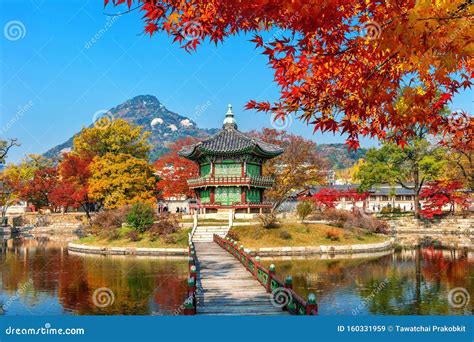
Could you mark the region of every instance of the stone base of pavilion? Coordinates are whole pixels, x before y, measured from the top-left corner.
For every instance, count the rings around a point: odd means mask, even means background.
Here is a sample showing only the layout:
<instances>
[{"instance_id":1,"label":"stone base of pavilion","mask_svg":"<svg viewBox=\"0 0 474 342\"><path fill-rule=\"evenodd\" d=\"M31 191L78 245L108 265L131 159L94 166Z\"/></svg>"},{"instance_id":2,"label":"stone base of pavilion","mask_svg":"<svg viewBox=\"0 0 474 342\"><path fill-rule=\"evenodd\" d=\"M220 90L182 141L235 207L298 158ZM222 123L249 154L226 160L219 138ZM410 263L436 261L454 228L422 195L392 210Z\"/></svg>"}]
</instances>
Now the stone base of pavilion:
<instances>
[{"instance_id":1,"label":"stone base of pavilion","mask_svg":"<svg viewBox=\"0 0 474 342\"><path fill-rule=\"evenodd\" d=\"M192 205L190 207L190 213L193 214L196 212L200 215L206 215L210 217L214 216L223 218L232 215L236 218L252 218L257 215L270 212L273 204L265 203L244 203L231 205L226 206L218 204Z\"/></svg>"}]
</instances>

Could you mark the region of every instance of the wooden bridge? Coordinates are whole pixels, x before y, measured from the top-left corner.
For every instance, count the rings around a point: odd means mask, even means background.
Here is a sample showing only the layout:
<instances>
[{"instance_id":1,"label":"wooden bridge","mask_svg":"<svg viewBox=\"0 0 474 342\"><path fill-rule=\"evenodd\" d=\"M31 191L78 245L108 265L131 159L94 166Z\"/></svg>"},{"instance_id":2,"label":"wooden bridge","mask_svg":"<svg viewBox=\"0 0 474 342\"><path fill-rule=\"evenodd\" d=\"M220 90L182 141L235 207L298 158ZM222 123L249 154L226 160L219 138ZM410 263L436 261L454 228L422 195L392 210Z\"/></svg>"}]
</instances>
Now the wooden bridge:
<instances>
[{"instance_id":1,"label":"wooden bridge","mask_svg":"<svg viewBox=\"0 0 474 342\"><path fill-rule=\"evenodd\" d=\"M190 277L188 281L188 295L184 305L184 315L200 314L221 315L285 315L289 314L304 315L317 315L316 297L311 294L306 302L292 290L292 277L287 277L284 283L276 277L274 264L268 270L261 265L259 257L253 257L242 246L238 247L236 242L229 239L214 235L214 242L189 243L189 263Z\"/></svg>"}]
</instances>

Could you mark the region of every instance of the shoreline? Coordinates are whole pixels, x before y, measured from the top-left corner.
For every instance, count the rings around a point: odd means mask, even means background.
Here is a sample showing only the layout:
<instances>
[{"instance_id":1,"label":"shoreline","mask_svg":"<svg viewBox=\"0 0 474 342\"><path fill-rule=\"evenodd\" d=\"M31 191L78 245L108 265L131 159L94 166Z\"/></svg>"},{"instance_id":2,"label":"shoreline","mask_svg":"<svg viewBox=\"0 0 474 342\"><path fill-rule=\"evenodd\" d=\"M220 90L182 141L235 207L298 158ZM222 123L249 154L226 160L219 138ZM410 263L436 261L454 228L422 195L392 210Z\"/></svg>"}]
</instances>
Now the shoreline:
<instances>
[{"instance_id":1,"label":"shoreline","mask_svg":"<svg viewBox=\"0 0 474 342\"><path fill-rule=\"evenodd\" d=\"M115 255L145 256L181 256L188 255L188 248L155 248L133 247L117 247L95 246L70 242L67 247L68 251L72 251L77 253L88 254Z\"/></svg>"},{"instance_id":2,"label":"shoreline","mask_svg":"<svg viewBox=\"0 0 474 342\"><path fill-rule=\"evenodd\" d=\"M394 248L395 239L391 238L383 242L368 244L342 245L337 246L333 245L308 246L296 247L264 247L250 250L252 255L258 255L262 257L291 256L309 256L326 255L331 256L340 255L347 256L388 251ZM95 246L70 242L67 248L68 250L76 253L87 254L114 255L147 256L183 256L188 255L188 248L167 248L117 247Z\"/></svg>"}]
</instances>

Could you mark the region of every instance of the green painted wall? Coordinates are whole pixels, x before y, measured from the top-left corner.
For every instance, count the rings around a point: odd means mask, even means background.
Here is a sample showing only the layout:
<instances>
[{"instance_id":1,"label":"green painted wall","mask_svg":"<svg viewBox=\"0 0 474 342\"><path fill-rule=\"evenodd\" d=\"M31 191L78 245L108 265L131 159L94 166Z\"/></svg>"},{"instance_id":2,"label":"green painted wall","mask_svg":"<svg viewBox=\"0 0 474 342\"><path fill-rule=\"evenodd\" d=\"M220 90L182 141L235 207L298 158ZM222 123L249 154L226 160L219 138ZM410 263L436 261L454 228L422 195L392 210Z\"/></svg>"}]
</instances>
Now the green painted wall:
<instances>
[{"instance_id":1,"label":"green painted wall","mask_svg":"<svg viewBox=\"0 0 474 342\"><path fill-rule=\"evenodd\" d=\"M201 190L200 193L200 197L201 203L210 203L210 190Z\"/></svg>"},{"instance_id":2,"label":"green painted wall","mask_svg":"<svg viewBox=\"0 0 474 342\"><path fill-rule=\"evenodd\" d=\"M247 189L246 196L246 201L252 203L260 203L261 201L260 191L259 189L251 188L249 189Z\"/></svg>"},{"instance_id":3,"label":"green painted wall","mask_svg":"<svg viewBox=\"0 0 474 342\"><path fill-rule=\"evenodd\" d=\"M219 202L224 205L230 205L234 203L235 202L241 202L241 189L238 187L217 187L215 190L215 202Z\"/></svg>"},{"instance_id":4,"label":"green painted wall","mask_svg":"<svg viewBox=\"0 0 474 342\"><path fill-rule=\"evenodd\" d=\"M251 164L247 163L246 168L247 175L252 176L260 176L261 174L261 166L256 164Z\"/></svg>"},{"instance_id":5,"label":"green painted wall","mask_svg":"<svg viewBox=\"0 0 474 342\"><path fill-rule=\"evenodd\" d=\"M200 166L200 173L201 177L204 177L210 174L211 172L211 164L204 164Z\"/></svg>"},{"instance_id":6,"label":"green painted wall","mask_svg":"<svg viewBox=\"0 0 474 342\"><path fill-rule=\"evenodd\" d=\"M233 161L222 161L224 162L215 164L215 175L218 176L241 176L242 172L241 165L241 163L236 163Z\"/></svg>"}]
</instances>

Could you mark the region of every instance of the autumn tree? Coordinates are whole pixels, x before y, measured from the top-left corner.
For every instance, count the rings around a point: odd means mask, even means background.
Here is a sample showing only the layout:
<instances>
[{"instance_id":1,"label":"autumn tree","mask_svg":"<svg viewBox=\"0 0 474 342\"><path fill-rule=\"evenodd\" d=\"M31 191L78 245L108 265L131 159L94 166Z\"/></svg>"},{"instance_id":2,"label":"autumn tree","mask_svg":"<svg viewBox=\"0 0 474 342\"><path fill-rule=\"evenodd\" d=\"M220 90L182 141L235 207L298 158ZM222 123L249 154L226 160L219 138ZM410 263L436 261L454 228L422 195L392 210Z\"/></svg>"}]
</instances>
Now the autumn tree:
<instances>
[{"instance_id":1,"label":"autumn tree","mask_svg":"<svg viewBox=\"0 0 474 342\"><path fill-rule=\"evenodd\" d=\"M17 196L14 191L15 187L9 178L4 172L0 172L0 197L1 219L0 224L3 224L6 216L6 213L9 207L14 204L17 199Z\"/></svg>"},{"instance_id":2,"label":"autumn tree","mask_svg":"<svg viewBox=\"0 0 474 342\"><path fill-rule=\"evenodd\" d=\"M156 195L156 179L153 168L148 161L148 157L151 146L147 140L150 133L146 131L140 126L135 126L122 119L111 119L88 128L84 128L74 139L73 150L63 161L60 165L60 170L65 187L71 198L66 198L65 193L58 192L57 200L83 207L88 212L90 202L96 202L100 207L113 208L141 201L153 203Z\"/></svg>"},{"instance_id":3,"label":"autumn tree","mask_svg":"<svg viewBox=\"0 0 474 342\"><path fill-rule=\"evenodd\" d=\"M89 180L89 184L88 193L91 199L108 209L139 202L144 202L152 204L156 202L156 187L157 179L154 168L146 160L134 157L129 154L120 153L118 154L108 153L103 156L96 156L90 166L91 176Z\"/></svg>"},{"instance_id":4,"label":"autumn tree","mask_svg":"<svg viewBox=\"0 0 474 342\"><path fill-rule=\"evenodd\" d=\"M407 145L401 147L393 143L384 143L381 148L376 148L370 149L366 155L365 162L360 167L357 177L360 181L360 189L366 191L379 184L386 183L392 185L398 185L406 189L414 190L415 217L419 217L420 201L419 196L425 182L437 179L444 167L446 162L445 153L444 149L429 143L425 138L416 138L409 141Z\"/></svg>"},{"instance_id":5,"label":"autumn tree","mask_svg":"<svg viewBox=\"0 0 474 342\"><path fill-rule=\"evenodd\" d=\"M420 193L420 199L423 200L423 206L419 213L426 218L432 218L435 216L443 214L444 207L448 206L450 212L454 212L456 205L461 209L464 209L469 206L470 201L469 194L464 191L462 182L445 179L429 182L427 183Z\"/></svg>"},{"instance_id":6,"label":"autumn tree","mask_svg":"<svg viewBox=\"0 0 474 342\"><path fill-rule=\"evenodd\" d=\"M52 208L52 194L59 183L57 167L48 167L35 170L32 179L27 183L22 185L20 194L21 198L30 203L37 209Z\"/></svg>"},{"instance_id":7,"label":"autumn tree","mask_svg":"<svg viewBox=\"0 0 474 342\"><path fill-rule=\"evenodd\" d=\"M363 202L363 207L365 207L365 201L369 196L368 192L360 192L356 189L343 189L325 188L321 188L320 190L309 198L305 197L300 200L309 200L313 202L317 207L334 208L337 206L337 202L340 202L343 198L352 204L352 210L355 211L356 209L356 204L359 202Z\"/></svg>"},{"instance_id":8,"label":"autumn tree","mask_svg":"<svg viewBox=\"0 0 474 342\"><path fill-rule=\"evenodd\" d=\"M190 137L186 137L177 141L172 145L170 147L170 151L163 155L154 163L157 173L160 178L158 185L158 189L161 197L179 197L183 195L192 197L193 193L188 187L187 180L194 177L198 174L198 169L197 164L192 161L178 155L178 152L184 147L196 143L198 139Z\"/></svg>"},{"instance_id":9,"label":"autumn tree","mask_svg":"<svg viewBox=\"0 0 474 342\"><path fill-rule=\"evenodd\" d=\"M331 1L301 0L250 1L230 0L173 0L159 1L137 0L133 8L142 12L146 33L152 35L158 32L165 32L188 51L194 50L206 39L217 44L242 33L253 34L252 42L266 56L280 90L280 98L273 103L266 101L248 101L247 108L276 114L277 118L293 113L317 130L345 133L350 147L357 148L360 135L386 139L386 132L397 132L389 138L400 144L417 135L413 128L418 124L425 124L431 133L443 133L449 128L449 121L440 112L454 94L471 86L473 74L472 39L474 28L472 24L473 6L471 1L462 0L438 2L409 0L404 1L344 0ZM409 116L402 114L394 104L401 88L408 89L404 100L412 109ZM115 6L127 3L129 10L133 1L111 0Z\"/></svg>"},{"instance_id":10,"label":"autumn tree","mask_svg":"<svg viewBox=\"0 0 474 342\"><path fill-rule=\"evenodd\" d=\"M140 126L135 126L122 119L113 119L105 125L96 125L82 130L79 135L74 138L73 149L73 153L85 158L101 157L108 153L117 154L128 154L136 158L147 158L151 147L147 139L151 133L146 131Z\"/></svg>"},{"instance_id":11,"label":"autumn tree","mask_svg":"<svg viewBox=\"0 0 474 342\"><path fill-rule=\"evenodd\" d=\"M51 180L58 177L55 168L54 161L39 155L30 154L19 163L7 165L4 174L8 181L12 193L15 198L24 200L29 202L39 209L43 207L50 207L48 195L52 190L55 183Z\"/></svg>"},{"instance_id":12,"label":"autumn tree","mask_svg":"<svg viewBox=\"0 0 474 342\"><path fill-rule=\"evenodd\" d=\"M58 167L59 171L59 178L58 185L52 192L50 197L53 204L57 206L61 206L67 209L68 207L77 208L81 207L90 219L90 215L91 201L88 195L88 183L91 175L90 168L91 159L82 157L73 153L65 154Z\"/></svg>"},{"instance_id":13,"label":"autumn tree","mask_svg":"<svg viewBox=\"0 0 474 342\"><path fill-rule=\"evenodd\" d=\"M16 194L14 193L14 189L12 180L0 169L0 197L1 219L0 224L4 224L6 213L9 207L15 202L16 198ZM16 139L11 139L7 141L0 139L0 165L4 164L9 151L12 148L19 145Z\"/></svg>"},{"instance_id":14,"label":"autumn tree","mask_svg":"<svg viewBox=\"0 0 474 342\"><path fill-rule=\"evenodd\" d=\"M275 178L274 186L266 191L266 199L273 203L273 210L277 210L293 191L304 187L305 186L319 184L324 182L325 176L324 169L327 165L316 151L316 144L312 141L297 135L290 134L284 131L264 128L261 133L255 132L251 133L263 141L280 146L285 150L283 154L276 158L266 161L262 171L264 175L271 176Z\"/></svg>"},{"instance_id":15,"label":"autumn tree","mask_svg":"<svg viewBox=\"0 0 474 342\"><path fill-rule=\"evenodd\" d=\"M452 124L446 135L442 137L440 144L450 150L447 155L448 163L448 168L446 171L450 176L451 179L461 181L468 188L472 191L474 187L474 118L469 114L465 112L458 112L451 118Z\"/></svg>"}]
</instances>

